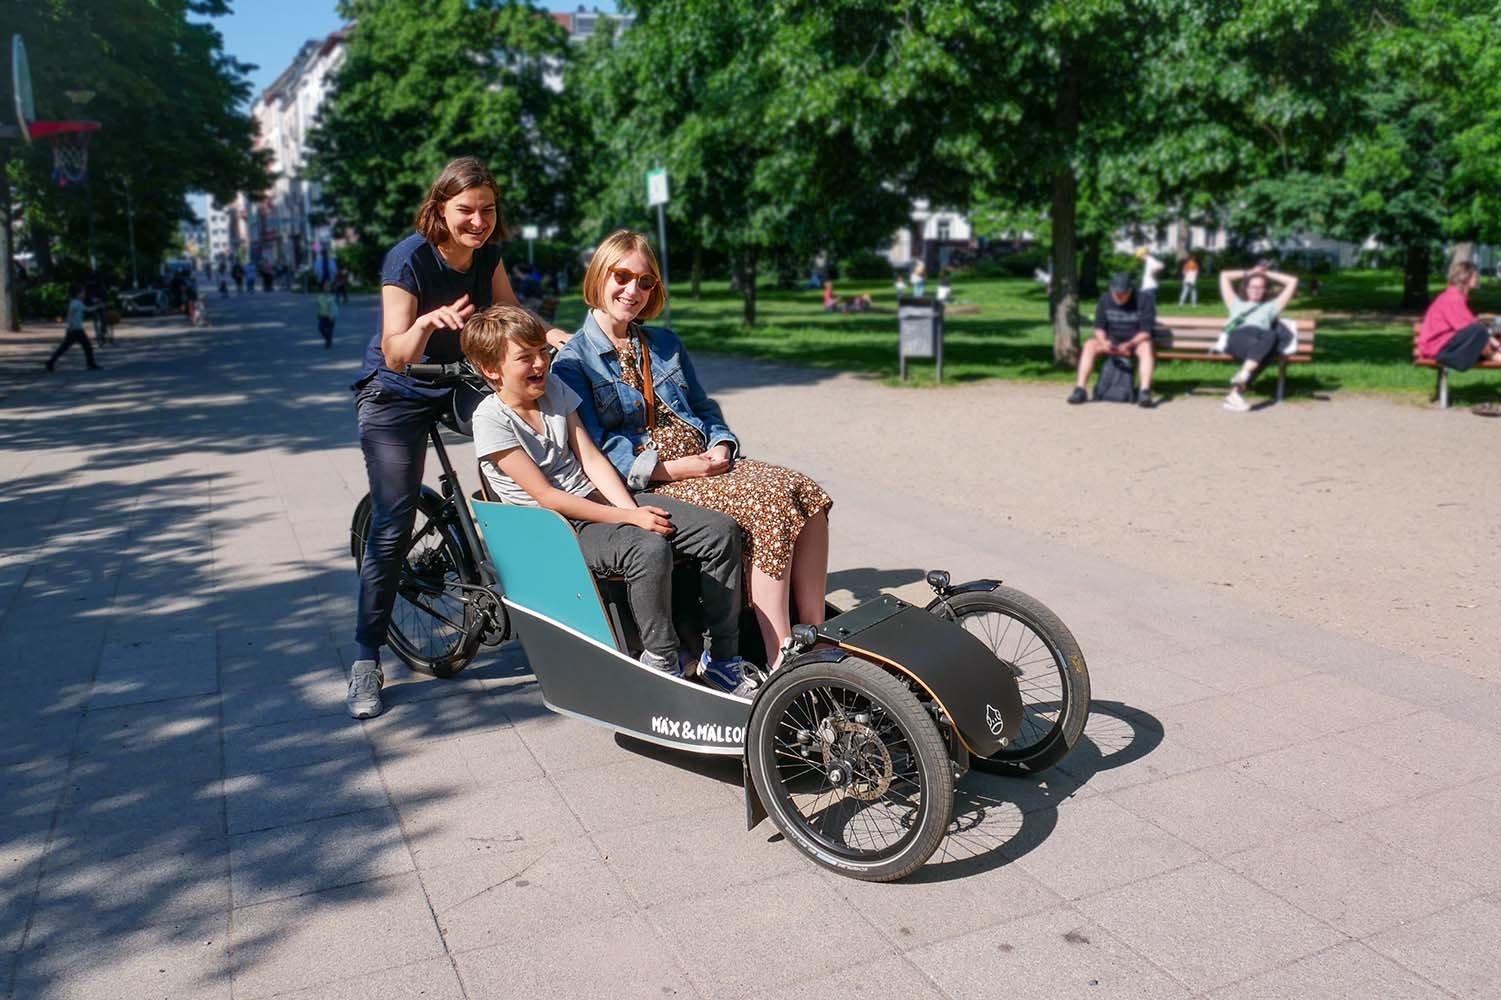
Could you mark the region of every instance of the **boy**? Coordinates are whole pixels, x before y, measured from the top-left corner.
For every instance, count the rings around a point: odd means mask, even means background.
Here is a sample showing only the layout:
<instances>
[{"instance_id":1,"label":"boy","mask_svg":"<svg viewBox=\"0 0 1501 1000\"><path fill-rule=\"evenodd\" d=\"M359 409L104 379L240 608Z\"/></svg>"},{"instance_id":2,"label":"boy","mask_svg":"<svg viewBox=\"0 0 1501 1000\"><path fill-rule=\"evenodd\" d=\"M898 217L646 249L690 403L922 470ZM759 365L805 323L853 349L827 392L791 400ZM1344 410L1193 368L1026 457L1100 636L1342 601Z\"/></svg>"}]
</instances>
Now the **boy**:
<instances>
[{"instance_id":1,"label":"boy","mask_svg":"<svg viewBox=\"0 0 1501 1000\"><path fill-rule=\"evenodd\" d=\"M742 558L739 525L726 515L666 497L653 497L653 506L639 507L610 462L598 449L576 413L581 399L550 372L551 359L544 326L526 310L511 306L493 306L469 318L460 334L463 353L496 391L477 406L472 419L475 447L491 490L507 502L550 508L573 521L583 557L594 574L623 574L644 647L640 662L653 669L679 676L678 641L671 615L671 577L674 552L697 559L708 642L697 666L706 684L745 697L757 686L743 674L743 663L737 655Z\"/></svg>"},{"instance_id":2,"label":"boy","mask_svg":"<svg viewBox=\"0 0 1501 1000\"><path fill-rule=\"evenodd\" d=\"M85 354L87 369L97 370L101 367L95 362L93 351L85 329L85 318L88 310L83 300L84 286L80 283L75 283L70 290L70 299L66 311L64 339L45 364L47 371L54 371L57 360L75 341L81 345Z\"/></svg>"},{"instance_id":3,"label":"boy","mask_svg":"<svg viewBox=\"0 0 1501 1000\"><path fill-rule=\"evenodd\" d=\"M325 349L331 348L335 323L338 315L338 305L330 290L330 282L326 279L320 284L320 292L317 298L318 322L318 328L325 342Z\"/></svg>"}]
</instances>

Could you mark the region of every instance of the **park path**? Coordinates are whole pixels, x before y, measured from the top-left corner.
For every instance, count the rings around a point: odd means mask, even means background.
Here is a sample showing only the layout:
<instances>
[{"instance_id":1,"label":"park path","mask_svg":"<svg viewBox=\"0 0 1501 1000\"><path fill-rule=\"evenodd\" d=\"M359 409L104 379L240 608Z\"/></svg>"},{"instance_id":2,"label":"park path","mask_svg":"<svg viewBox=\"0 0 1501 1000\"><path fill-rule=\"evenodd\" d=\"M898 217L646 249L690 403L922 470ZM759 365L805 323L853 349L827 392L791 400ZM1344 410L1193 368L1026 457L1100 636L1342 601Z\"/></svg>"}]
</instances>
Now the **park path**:
<instances>
[{"instance_id":1,"label":"park path","mask_svg":"<svg viewBox=\"0 0 1501 1000\"><path fill-rule=\"evenodd\" d=\"M270 997L732 996L1252 998L1485 996L1500 978L1501 699L1491 670L1495 613L1477 583L1496 579L1476 516L1495 510L1496 473L1482 462L1485 421L1371 400L1308 401L1234 419L1208 397L1175 400L1152 413L1102 406L1066 411L1055 388L1001 384L909 392L845 376L703 357L699 367L752 452L814 471L836 497L832 589L845 600L889 589L917 599L925 568L1004 577L1050 604L1073 627L1090 662L1097 701L1087 740L1061 768L1030 782L969 775L960 783L956 829L921 876L898 886L868 886L821 873L763 827L745 832L736 769L654 751L544 711L520 649L507 645L452 682L424 681L391 664L385 716L359 724L342 713L354 589L346 525L364 484L346 385L373 319L373 299L346 308L335 351L321 349L309 298L279 293L211 302L215 326L189 332L165 320L129 324L92 374L75 357L44 379L1 346L0 640L8 691L0 703L0 993L13 997ZM1384 604L1391 590L1433 609L1429 634ZM1410 549L1395 516L1424 513Z\"/></svg>"}]
</instances>

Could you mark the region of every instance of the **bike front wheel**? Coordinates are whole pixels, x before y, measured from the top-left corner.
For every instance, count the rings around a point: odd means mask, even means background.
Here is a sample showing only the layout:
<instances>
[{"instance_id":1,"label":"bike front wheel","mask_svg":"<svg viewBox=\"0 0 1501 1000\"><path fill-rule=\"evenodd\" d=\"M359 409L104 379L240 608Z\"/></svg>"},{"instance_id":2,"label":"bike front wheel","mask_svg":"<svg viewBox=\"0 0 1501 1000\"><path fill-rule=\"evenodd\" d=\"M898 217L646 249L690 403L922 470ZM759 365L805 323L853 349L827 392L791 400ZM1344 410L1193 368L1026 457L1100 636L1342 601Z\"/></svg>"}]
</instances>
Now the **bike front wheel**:
<instances>
[{"instance_id":1,"label":"bike front wheel","mask_svg":"<svg viewBox=\"0 0 1501 1000\"><path fill-rule=\"evenodd\" d=\"M438 496L425 491L419 500L415 523L404 551L399 585L386 640L394 653L414 671L441 678L454 676L473 659L482 639L483 625L461 585L478 585L480 576L446 513L446 504ZM356 515L352 546L357 565L362 563L372 524L368 503L362 504Z\"/></svg>"},{"instance_id":2,"label":"bike front wheel","mask_svg":"<svg viewBox=\"0 0 1501 1000\"><path fill-rule=\"evenodd\" d=\"M862 881L895 881L921 868L942 841L953 813L954 768L938 726L906 684L875 664L852 656L839 662L811 664L777 671L757 699L747 729L747 763L769 816L790 842L819 865Z\"/></svg>"},{"instance_id":3,"label":"bike front wheel","mask_svg":"<svg viewBox=\"0 0 1501 1000\"><path fill-rule=\"evenodd\" d=\"M1016 679L1023 701L1023 719L1020 733L1004 750L990 757L972 757L972 765L979 770L1010 776L1029 775L1058 763L1081 738L1089 715L1090 685L1086 663L1075 638L1057 615L1031 596L1003 585L991 591L962 592L929 607L933 613L956 622L981 641Z\"/></svg>"}]
</instances>

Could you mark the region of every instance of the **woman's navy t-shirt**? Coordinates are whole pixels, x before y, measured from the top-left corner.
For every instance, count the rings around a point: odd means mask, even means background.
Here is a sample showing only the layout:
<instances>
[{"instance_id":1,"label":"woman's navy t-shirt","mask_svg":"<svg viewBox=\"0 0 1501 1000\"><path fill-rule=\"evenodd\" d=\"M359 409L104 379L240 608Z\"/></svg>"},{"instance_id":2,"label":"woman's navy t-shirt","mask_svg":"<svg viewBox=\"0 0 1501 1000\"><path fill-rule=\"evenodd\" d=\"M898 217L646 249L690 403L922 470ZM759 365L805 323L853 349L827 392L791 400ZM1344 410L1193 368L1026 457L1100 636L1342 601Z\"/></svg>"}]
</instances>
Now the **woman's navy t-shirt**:
<instances>
[{"instance_id":1,"label":"woman's navy t-shirt","mask_svg":"<svg viewBox=\"0 0 1501 1000\"><path fill-rule=\"evenodd\" d=\"M501 259L498 244L487 243L476 251L468 271L455 271L420 233L414 233L389 250L382 267L381 284L402 288L417 297L416 315L420 316L438 307L450 304L466 294L477 311L492 305L492 276ZM386 368L381 347L382 331L379 326L367 347L360 375L353 387L357 390L373 380L382 388L408 398L442 398L452 390L447 387L437 387ZM429 339L421 363L446 364L462 359L459 330L434 330Z\"/></svg>"}]
</instances>

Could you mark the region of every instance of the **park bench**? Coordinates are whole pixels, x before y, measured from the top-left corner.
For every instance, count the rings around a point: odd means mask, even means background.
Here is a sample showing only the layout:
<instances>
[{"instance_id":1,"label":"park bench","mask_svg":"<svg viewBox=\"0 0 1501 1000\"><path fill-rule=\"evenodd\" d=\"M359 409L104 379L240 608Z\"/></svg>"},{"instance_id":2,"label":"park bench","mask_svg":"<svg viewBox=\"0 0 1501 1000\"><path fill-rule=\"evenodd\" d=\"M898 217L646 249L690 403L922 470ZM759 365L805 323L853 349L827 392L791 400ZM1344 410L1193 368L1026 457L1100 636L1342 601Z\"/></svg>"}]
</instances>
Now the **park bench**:
<instances>
[{"instance_id":1,"label":"park bench","mask_svg":"<svg viewBox=\"0 0 1501 1000\"><path fill-rule=\"evenodd\" d=\"M1155 358L1159 360L1183 360L1220 362L1241 364L1229 354L1216 353L1214 349L1226 322L1224 318L1211 316L1164 316L1159 313L1153 341ZM1284 399L1287 365L1312 362L1317 320L1311 317L1292 317L1283 315L1279 321L1293 328L1298 338L1297 347L1291 355L1276 355L1277 375L1276 401Z\"/></svg>"},{"instance_id":2,"label":"park bench","mask_svg":"<svg viewBox=\"0 0 1501 1000\"><path fill-rule=\"evenodd\" d=\"M1418 340L1422 324L1418 322L1413 324L1413 362L1415 366L1433 368L1437 370L1437 378L1435 396L1441 408L1447 409L1449 405L1448 379L1449 369L1435 360L1421 357L1419 353ZM1479 360L1471 369L1501 369L1501 359Z\"/></svg>"}]
</instances>

